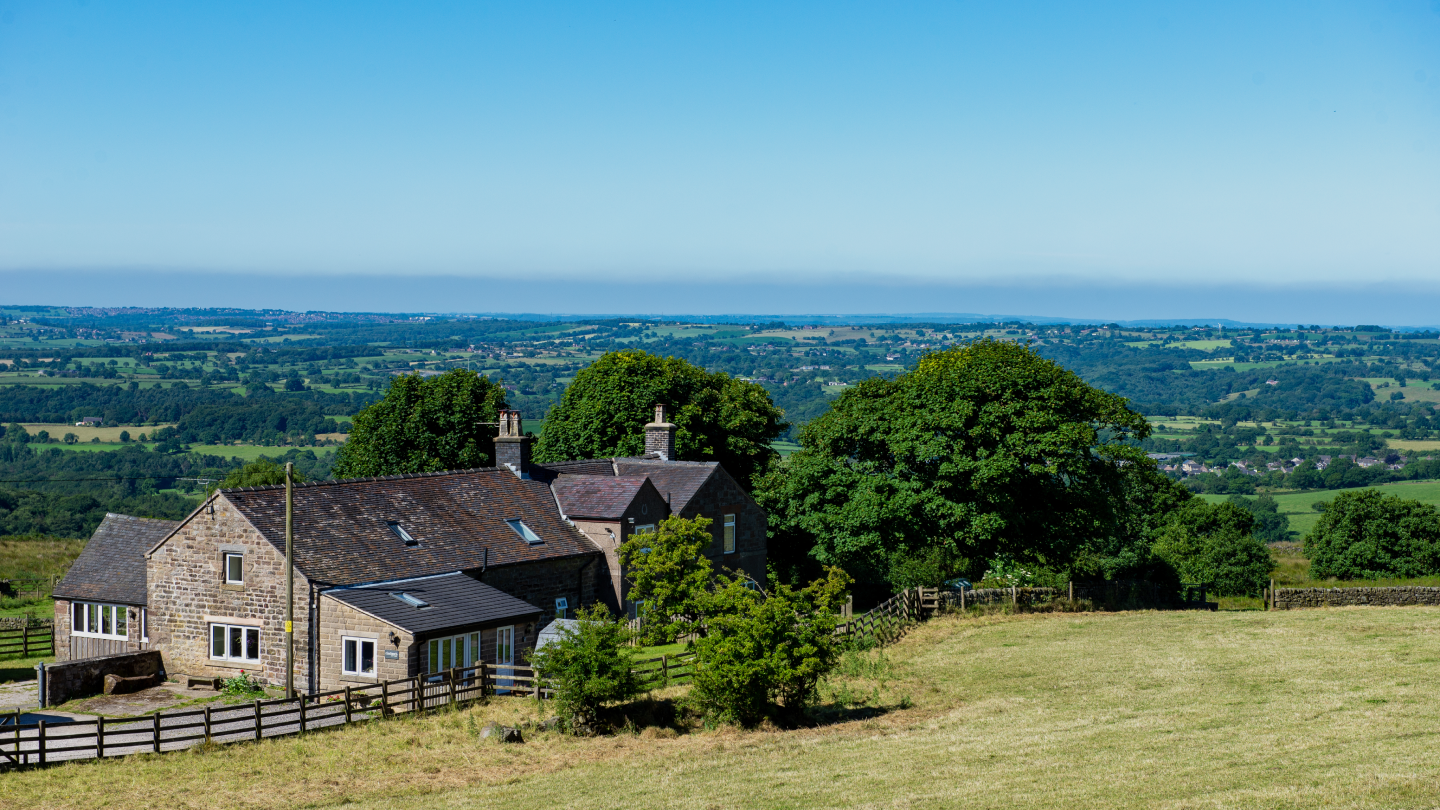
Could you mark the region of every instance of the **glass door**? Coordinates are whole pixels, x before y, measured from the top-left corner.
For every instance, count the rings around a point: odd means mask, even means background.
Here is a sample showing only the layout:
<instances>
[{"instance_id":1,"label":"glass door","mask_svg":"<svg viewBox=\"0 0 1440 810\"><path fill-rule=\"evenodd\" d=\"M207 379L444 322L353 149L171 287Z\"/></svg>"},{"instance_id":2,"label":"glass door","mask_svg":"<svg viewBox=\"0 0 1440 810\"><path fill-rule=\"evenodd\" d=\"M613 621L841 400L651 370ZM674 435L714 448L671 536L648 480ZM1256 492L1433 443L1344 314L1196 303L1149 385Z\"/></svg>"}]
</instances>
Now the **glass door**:
<instances>
[{"instance_id":1,"label":"glass door","mask_svg":"<svg viewBox=\"0 0 1440 810\"><path fill-rule=\"evenodd\" d=\"M514 674L513 625L497 628L496 647L496 694L506 694L513 685L512 677Z\"/></svg>"}]
</instances>

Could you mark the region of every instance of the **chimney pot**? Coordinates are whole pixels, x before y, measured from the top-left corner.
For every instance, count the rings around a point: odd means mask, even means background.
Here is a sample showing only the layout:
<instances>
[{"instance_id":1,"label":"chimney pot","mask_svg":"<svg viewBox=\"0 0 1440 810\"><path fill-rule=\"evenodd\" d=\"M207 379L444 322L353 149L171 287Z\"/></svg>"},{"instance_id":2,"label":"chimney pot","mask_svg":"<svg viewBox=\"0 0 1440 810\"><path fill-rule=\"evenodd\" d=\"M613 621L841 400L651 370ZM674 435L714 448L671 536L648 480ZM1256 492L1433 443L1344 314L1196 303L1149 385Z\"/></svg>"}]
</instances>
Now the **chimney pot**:
<instances>
[{"instance_id":1,"label":"chimney pot","mask_svg":"<svg viewBox=\"0 0 1440 810\"><path fill-rule=\"evenodd\" d=\"M527 478L529 474L530 458L530 447L529 438L524 435L522 418L518 410L499 411L497 420L499 429L495 442L495 462L497 467L508 467L520 478Z\"/></svg>"}]
</instances>

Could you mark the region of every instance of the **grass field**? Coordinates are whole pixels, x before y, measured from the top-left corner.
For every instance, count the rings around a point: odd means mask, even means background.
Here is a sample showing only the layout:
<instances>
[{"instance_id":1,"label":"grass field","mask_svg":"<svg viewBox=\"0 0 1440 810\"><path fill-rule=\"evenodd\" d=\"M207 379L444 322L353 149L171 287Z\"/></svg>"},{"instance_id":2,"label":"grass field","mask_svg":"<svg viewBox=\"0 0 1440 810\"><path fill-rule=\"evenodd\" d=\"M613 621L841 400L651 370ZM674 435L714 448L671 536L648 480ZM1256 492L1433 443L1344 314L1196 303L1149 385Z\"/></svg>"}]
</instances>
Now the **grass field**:
<instances>
[{"instance_id":1,"label":"grass field","mask_svg":"<svg viewBox=\"0 0 1440 810\"><path fill-rule=\"evenodd\" d=\"M123 802L135 808L383 808L842 807L1365 808L1433 806L1440 802L1440 748L1432 744L1440 719L1440 687L1431 674L1440 657L1440 609L1357 608L1285 612L1070 614L935 619L892 648L846 661L847 676L827 686L871 698L846 710L849 720L802 730L643 732L588 740L532 733L523 745L505 747L478 742L475 732L486 720L515 721L534 714L528 700L497 700L473 709L261 743L13 773L3 777L0 808L105 808Z\"/></svg>"},{"instance_id":2,"label":"grass field","mask_svg":"<svg viewBox=\"0 0 1440 810\"><path fill-rule=\"evenodd\" d=\"M75 434L79 442L86 443L97 437L103 443L119 443L121 432L129 432L131 439L136 439L142 433L148 434L168 425L138 426L112 426L90 427L76 426L72 424L58 424L24 423L25 430L33 437L41 430L47 431L52 440L59 440L67 433Z\"/></svg>"}]
</instances>

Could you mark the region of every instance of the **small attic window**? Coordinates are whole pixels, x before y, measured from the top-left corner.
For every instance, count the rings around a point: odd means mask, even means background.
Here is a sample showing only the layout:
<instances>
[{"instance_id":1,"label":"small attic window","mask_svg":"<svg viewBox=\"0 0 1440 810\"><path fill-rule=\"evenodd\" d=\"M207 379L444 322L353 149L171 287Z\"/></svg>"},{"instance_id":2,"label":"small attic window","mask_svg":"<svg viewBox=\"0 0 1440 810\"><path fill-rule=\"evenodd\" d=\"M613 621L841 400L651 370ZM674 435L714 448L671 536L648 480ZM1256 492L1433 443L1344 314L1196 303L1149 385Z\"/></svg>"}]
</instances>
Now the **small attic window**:
<instances>
[{"instance_id":1,"label":"small attic window","mask_svg":"<svg viewBox=\"0 0 1440 810\"><path fill-rule=\"evenodd\" d=\"M404 543L408 547L415 547L419 545L419 541L415 539L401 526L395 522L389 522L388 526Z\"/></svg>"},{"instance_id":2,"label":"small attic window","mask_svg":"<svg viewBox=\"0 0 1440 810\"><path fill-rule=\"evenodd\" d=\"M429 607L429 603L422 599L406 592L391 592L389 595L402 602L413 607L421 609Z\"/></svg>"},{"instance_id":3,"label":"small attic window","mask_svg":"<svg viewBox=\"0 0 1440 810\"><path fill-rule=\"evenodd\" d=\"M505 521L512 529L528 543L533 545L543 542L541 538L536 534L520 519L509 519Z\"/></svg>"}]
</instances>

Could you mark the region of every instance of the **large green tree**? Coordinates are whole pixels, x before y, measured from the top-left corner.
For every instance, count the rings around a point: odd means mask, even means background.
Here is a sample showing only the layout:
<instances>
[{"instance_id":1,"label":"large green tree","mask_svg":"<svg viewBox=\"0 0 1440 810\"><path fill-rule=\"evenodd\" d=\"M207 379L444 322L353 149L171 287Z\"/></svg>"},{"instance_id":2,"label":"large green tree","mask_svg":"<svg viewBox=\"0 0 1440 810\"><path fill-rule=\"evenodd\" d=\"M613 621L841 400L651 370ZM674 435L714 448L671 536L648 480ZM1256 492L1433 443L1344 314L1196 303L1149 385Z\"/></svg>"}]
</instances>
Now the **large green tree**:
<instances>
[{"instance_id":1,"label":"large green tree","mask_svg":"<svg viewBox=\"0 0 1440 810\"><path fill-rule=\"evenodd\" d=\"M341 448L332 471L336 478L363 477L483 467L493 464L493 447L498 411L506 408L504 388L472 370L456 369L426 379L415 373L393 379L383 399L363 409L354 418L348 441Z\"/></svg>"},{"instance_id":2,"label":"large green tree","mask_svg":"<svg viewBox=\"0 0 1440 810\"><path fill-rule=\"evenodd\" d=\"M679 460L720 462L736 480L746 487L776 454L769 445L786 427L782 413L761 386L718 372L709 372L677 357L660 357L638 350L609 352L578 373L560 403L551 409L535 451L536 460L549 461L641 455L645 447L644 424L652 421L656 403L671 406L671 420L676 426L676 453Z\"/></svg>"},{"instance_id":3,"label":"large green tree","mask_svg":"<svg viewBox=\"0 0 1440 810\"><path fill-rule=\"evenodd\" d=\"M755 495L772 516L770 554L779 567L801 567L807 560L841 566L859 581L879 586L933 585L950 576L983 572L986 561L1002 555L1050 566L1063 565L1088 549L1139 539L1148 527L1134 518L1134 492L1147 489L1171 497L1172 487L1155 479L1153 464L1128 439L1146 437L1150 427L1122 398L1090 386L1073 373L1017 343L985 340L923 356L914 370L893 380L872 379L846 390L828 412L804 427L800 449L762 478Z\"/></svg>"},{"instance_id":4,"label":"large green tree","mask_svg":"<svg viewBox=\"0 0 1440 810\"><path fill-rule=\"evenodd\" d=\"M1311 563L1311 576L1317 578L1364 579L1425 576L1440 573L1440 510L1418 501L1383 495L1375 488L1339 493L1326 507L1318 523L1305 539L1305 552Z\"/></svg>"},{"instance_id":5,"label":"large green tree","mask_svg":"<svg viewBox=\"0 0 1440 810\"><path fill-rule=\"evenodd\" d=\"M628 599L643 603L641 615L643 639L650 644L673 643L678 637L705 632L702 617L704 596L714 576L713 567L702 551L714 540L708 530L712 520L702 517L691 520L671 515L660 523L655 531L632 535L619 549L620 562L630 584Z\"/></svg>"},{"instance_id":6,"label":"large green tree","mask_svg":"<svg viewBox=\"0 0 1440 810\"><path fill-rule=\"evenodd\" d=\"M1171 512L1157 532L1153 548L1156 557L1170 565L1182 581L1212 584L1219 595L1251 595L1262 589L1276 565L1267 546L1253 534L1260 524L1251 512L1236 503L1210 504L1200 499L1192 499Z\"/></svg>"}]
</instances>

